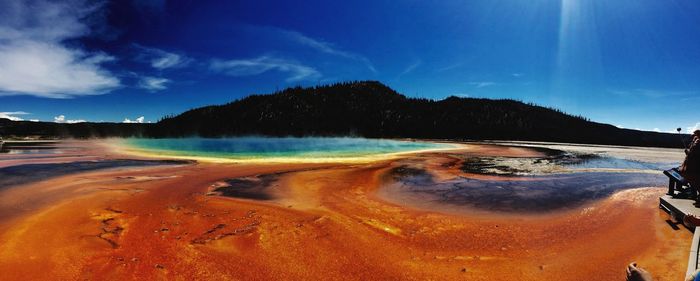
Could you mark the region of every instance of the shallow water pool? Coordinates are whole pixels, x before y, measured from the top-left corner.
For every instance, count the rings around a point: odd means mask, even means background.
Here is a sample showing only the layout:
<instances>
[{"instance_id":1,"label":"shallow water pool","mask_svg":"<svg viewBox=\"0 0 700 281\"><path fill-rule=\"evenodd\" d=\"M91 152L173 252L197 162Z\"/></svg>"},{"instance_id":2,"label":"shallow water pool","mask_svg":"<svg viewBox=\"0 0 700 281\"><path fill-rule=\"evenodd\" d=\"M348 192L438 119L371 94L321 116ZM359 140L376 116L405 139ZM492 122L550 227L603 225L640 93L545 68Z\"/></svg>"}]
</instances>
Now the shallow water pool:
<instances>
[{"instance_id":1,"label":"shallow water pool","mask_svg":"<svg viewBox=\"0 0 700 281\"><path fill-rule=\"evenodd\" d=\"M412 141L405 141L381 139L351 138L322 138L318 137L298 138L242 137L234 138L219 138L215 139L207 138L145 139L130 139L126 140L127 145L140 149L178 156L210 157L236 159L285 158L339 158L358 157L391 153L415 151L428 149L447 148L452 145L439 143Z\"/></svg>"}]
</instances>

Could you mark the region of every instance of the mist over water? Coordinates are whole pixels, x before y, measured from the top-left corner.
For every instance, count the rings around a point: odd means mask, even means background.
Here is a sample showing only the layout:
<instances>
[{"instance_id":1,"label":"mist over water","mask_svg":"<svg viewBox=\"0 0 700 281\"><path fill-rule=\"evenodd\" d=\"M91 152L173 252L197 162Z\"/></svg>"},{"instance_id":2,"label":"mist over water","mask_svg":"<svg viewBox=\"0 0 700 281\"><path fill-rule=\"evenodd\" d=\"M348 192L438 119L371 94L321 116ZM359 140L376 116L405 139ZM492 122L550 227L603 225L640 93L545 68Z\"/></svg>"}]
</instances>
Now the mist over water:
<instances>
[{"instance_id":1,"label":"mist over water","mask_svg":"<svg viewBox=\"0 0 700 281\"><path fill-rule=\"evenodd\" d=\"M381 154L450 147L452 145L439 143L377 139L355 138L333 138L311 137L301 138L289 137L285 138L267 137L236 137L234 138L199 138L155 139L127 139L126 144L139 149L151 150L174 155L212 157L239 159L272 158L337 158L376 155Z\"/></svg>"}]
</instances>

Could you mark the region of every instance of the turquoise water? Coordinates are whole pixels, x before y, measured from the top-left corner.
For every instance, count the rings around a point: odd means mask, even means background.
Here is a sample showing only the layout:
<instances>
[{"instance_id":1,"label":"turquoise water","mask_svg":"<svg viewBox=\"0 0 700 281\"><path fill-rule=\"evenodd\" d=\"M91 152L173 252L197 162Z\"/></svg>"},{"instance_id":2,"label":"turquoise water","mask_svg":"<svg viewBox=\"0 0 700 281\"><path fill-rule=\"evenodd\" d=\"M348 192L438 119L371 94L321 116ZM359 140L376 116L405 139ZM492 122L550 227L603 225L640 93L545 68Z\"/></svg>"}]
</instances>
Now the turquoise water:
<instances>
[{"instance_id":1,"label":"turquoise water","mask_svg":"<svg viewBox=\"0 0 700 281\"><path fill-rule=\"evenodd\" d=\"M203 138L149 139L126 139L127 145L140 149L174 155L224 158L237 159L279 158L336 158L364 156L429 149L452 147L448 144L378 139L352 138L279 138L257 137L237 137L235 138L219 138L215 139Z\"/></svg>"}]
</instances>

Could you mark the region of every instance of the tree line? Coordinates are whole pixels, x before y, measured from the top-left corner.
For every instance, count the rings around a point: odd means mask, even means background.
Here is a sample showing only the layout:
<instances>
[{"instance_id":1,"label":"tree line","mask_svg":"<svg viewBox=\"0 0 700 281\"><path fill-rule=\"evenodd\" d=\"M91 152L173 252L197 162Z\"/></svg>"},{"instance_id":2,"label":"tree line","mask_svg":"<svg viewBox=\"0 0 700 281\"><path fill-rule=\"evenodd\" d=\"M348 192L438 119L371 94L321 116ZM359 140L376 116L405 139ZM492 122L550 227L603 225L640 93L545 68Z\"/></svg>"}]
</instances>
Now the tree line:
<instances>
[{"instance_id":1,"label":"tree line","mask_svg":"<svg viewBox=\"0 0 700 281\"><path fill-rule=\"evenodd\" d=\"M59 124L43 122L0 122L0 134L28 135L37 134L48 136L87 138L85 137L220 137L250 135L279 136L351 136L377 138L413 138L424 139L549 141L581 143L676 147L680 146L678 135L622 129L610 125L593 122L582 116L574 116L555 109L510 99L467 98L452 96L442 100L406 97L377 81L351 81L307 88L294 87L266 95L253 95L221 105L207 106L190 110L175 116L166 116L154 124L83 123L77 124Z\"/></svg>"}]
</instances>

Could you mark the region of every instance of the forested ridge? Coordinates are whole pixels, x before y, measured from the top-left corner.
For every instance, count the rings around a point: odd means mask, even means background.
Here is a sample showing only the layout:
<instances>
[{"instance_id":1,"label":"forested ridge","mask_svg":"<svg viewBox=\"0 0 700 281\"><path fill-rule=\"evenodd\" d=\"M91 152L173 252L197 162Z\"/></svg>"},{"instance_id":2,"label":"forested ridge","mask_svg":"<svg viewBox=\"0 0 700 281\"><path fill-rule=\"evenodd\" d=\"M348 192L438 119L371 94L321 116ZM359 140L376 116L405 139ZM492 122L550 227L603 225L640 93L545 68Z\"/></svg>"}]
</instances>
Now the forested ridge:
<instances>
[{"instance_id":1,"label":"forested ridge","mask_svg":"<svg viewBox=\"0 0 700 281\"><path fill-rule=\"evenodd\" d=\"M196 108L175 116L167 116L155 124L85 123L73 124L60 124L45 122L26 122L0 121L0 135L35 135L84 138L89 137L187 137L191 136L218 137L249 135L284 136L352 136L378 138L401 138L479 140L517 140L673 147L679 147L681 143L677 136L673 134L621 129L611 125L593 122L579 116L574 116L554 109L507 99L498 100L478 98L449 97L442 100L406 97L377 81L354 81L307 88L296 87L265 95L253 95L225 104Z\"/></svg>"}]
</instances>

